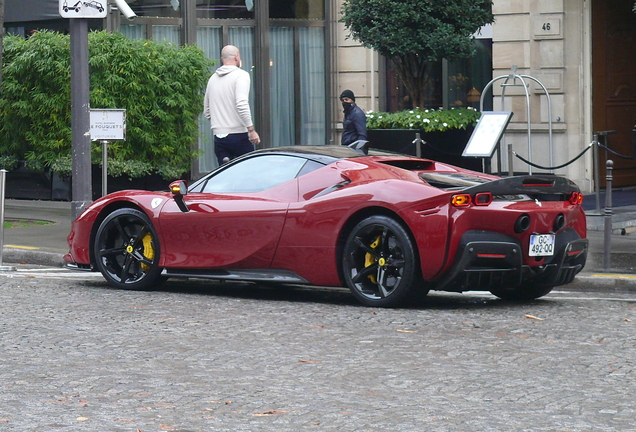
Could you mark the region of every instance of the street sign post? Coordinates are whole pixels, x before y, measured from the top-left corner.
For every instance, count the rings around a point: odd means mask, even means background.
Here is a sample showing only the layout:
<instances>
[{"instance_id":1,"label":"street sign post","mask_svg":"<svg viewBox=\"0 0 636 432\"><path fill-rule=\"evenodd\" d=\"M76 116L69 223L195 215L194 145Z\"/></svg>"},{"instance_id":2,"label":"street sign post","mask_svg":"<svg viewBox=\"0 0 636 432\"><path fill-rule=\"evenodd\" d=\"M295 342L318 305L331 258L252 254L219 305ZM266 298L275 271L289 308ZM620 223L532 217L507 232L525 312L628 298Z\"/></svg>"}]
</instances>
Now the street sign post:
<instances>
[{"instance_id":1,"label":"street sign post","mask_svg":"<svg viewBox=\"0 0 636 432\"><path fill-rule=\"evenodd\" d=\"M61 17L66 18L105 18L107 14L107 0L59 0L59 12Z\"/></svg>"},{"instance_id":2,"label":"street sign post","mask_svg":"<svg viewBox=\"0 0 636 432\"><path fill-rule=\"evenodd\" d=\"M89 98L90 94L88 48L88 18L106 18L108 11L108 0L59 0L59 15L64 18L70 18L70 38L71 88L71 118L72 140L72 218L75 219L91 201L92 195L90 125L90 105ZM136 15L124 0L114 0L122 14L129 20L134 19Z\"/></svg>"},{"instance_id":3,"label":"street sign post","mask_svg":"<svg viewBox=\"0 0 636 432\"><path fill-rule=\"evenodd\" d=\"M126 141L126 109L90 109L90 130L91 140L95 141L100 140L108 140L113 141L115 140Z\"/></svg>"},{"instance_id":4,"label":"street sign post","mask_svg":"<svg viewBox=\"0 0 636 432\"><path fill-rule=\"evenodd\" d=\"M126 137L126 109L90 109L90 130L91 140L95 141L99 140L102 144L102 196L107 195L107 179L108 161L107 157L109 141L125 141Z\"/></svg>"}]
</instances>

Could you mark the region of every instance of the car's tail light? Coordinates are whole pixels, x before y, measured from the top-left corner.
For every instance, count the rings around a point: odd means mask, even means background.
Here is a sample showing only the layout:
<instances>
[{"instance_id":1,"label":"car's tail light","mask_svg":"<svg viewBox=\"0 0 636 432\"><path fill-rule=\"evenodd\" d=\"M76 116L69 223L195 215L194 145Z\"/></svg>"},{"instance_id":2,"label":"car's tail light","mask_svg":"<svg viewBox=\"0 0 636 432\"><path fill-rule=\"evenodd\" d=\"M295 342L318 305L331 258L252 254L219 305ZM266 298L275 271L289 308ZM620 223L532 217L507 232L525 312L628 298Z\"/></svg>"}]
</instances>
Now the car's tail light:
<instances>
[{"instance_id":1,"label":"car's tail light","mask_svg":"<svg viewBox=\"0 0 636 432\"><path fill-rule=\"evenodd\" d=\"M469 194L459 194L457 195L453 195L451 199L451 204L456 207L466 207L470 205L472 200L471 195Z\"/></svg>"},{"instance_id":2,"label":"car's tail light","mask_svg":"<svg viewBox=\"0 0 636 432\"><path fill-rule=\"evenodd\" d=\"M491 193L487 192L478 193L473 197L469 194L456 194L451 197L451 204L456 207L467 207L471 205L482 206L487 206L493 201L493 197Z\"/></svg>"},{"instance_id":3,"label":"car's tail light","mask_svg":"<svg viewBox=\"0 0 636 432\"><path fill-rule=\"evenodd\" d=\"M490 193L479 193L475 195L474 204L480 206L485 206L489 205L492 201L492 194Z\"/></svg>"},{"instance_id":4,"label":"car's tail light","mask_svg":"<svg viewBox=\"0 0 636 432\"><path fill-rule=\"evenodd\" d=\"M581 205L583 201L583 194L580 192L572 192L569 198L569 202L573 205Z\"/></svg>"}]
</instances>

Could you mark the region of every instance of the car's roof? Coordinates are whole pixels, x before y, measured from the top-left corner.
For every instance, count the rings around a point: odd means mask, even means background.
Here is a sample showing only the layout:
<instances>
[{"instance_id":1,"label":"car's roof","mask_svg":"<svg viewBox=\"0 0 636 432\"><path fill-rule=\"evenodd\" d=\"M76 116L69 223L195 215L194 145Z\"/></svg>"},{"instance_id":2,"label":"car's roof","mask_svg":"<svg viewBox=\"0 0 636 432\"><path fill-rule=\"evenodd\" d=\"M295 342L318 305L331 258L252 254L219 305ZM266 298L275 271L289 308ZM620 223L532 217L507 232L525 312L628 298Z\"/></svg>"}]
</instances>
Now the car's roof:
<instances>
[{"instance_id":1,"label":"car's roof","mask_svg":"<svg viewBox=\"0 0 636 432\"><path fill-rule=\"evenodd\" d=\"M320 161L324 163L331 163L337 160L354 158L368 156L409 156L383 151L370 149L367 155L352 149L346 146L338 145L323 145L313 146L297 145L299 146L278 147L263 149L255 151L251 154L282 154L302 156L306 158Z\"/></svg>"}]
</instances>

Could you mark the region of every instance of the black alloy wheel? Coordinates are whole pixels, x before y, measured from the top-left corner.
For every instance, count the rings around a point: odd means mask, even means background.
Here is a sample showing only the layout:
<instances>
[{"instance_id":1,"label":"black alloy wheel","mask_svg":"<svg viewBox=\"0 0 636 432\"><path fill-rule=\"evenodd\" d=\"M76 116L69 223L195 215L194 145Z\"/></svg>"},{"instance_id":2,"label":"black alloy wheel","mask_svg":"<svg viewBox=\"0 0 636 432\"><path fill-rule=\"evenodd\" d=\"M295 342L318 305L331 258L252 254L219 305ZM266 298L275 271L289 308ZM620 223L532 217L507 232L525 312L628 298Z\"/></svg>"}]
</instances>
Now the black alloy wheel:
<instances>
[{"instance_id":1,"label":"black alloy wheel","mask_svg":"<svg viewBox=\"0 0 636 432\"><path fill-rule=\"evenodd\" d=\"M158 265L160 250L157 233L145 213L135 209L123 208L113 212L104 219L97 232L94 247L94 253L97 267L107 281L112 285L118 288L129 289L144 289L159 283L161 270Z\"/></svg>"},{"instance_id":2,"label":"black alloy wheel","mask_svg":"<svg viewBox=\"0 0 636 432\"><path fill-rule=\"evenodd\" d=\"M372 216L358 223L349 235L343 250L343 272L346 283L355 297L362 303L368 306L385 307L394 307L399 305L408 298L414 289L423 289L419 261L414 243L409 234L399 222L387 216Z\"/></svg>"}]
</instances>

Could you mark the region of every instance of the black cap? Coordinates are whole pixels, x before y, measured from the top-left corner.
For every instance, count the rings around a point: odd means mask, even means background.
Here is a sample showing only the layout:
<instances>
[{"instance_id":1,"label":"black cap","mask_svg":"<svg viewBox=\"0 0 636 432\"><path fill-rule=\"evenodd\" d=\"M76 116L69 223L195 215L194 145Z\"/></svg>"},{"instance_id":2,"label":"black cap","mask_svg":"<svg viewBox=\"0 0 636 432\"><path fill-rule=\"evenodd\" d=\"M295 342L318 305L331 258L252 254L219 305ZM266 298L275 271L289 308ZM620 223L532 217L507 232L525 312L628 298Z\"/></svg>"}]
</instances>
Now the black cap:
<instances>
[{"instance_id":1,"label":"black cap","mask_svg":"<svg viewBox=\"0 0 636 432\"><path fill-rule=\"evenodd\" d=\"M352 99L354 101L355 101L355 97L353 92L352 91L347 89L348 90L345 90L341 93L340 98L341 99L345 97Z\"/></svg>"}]
</instances>

